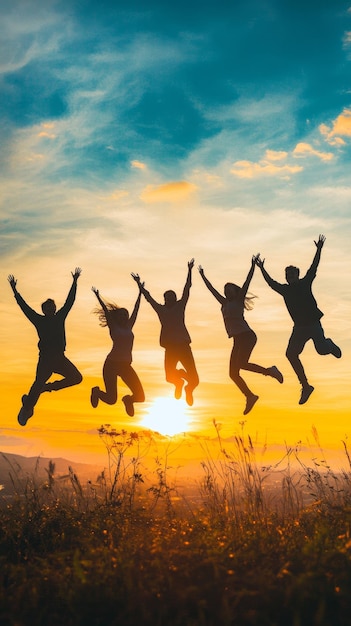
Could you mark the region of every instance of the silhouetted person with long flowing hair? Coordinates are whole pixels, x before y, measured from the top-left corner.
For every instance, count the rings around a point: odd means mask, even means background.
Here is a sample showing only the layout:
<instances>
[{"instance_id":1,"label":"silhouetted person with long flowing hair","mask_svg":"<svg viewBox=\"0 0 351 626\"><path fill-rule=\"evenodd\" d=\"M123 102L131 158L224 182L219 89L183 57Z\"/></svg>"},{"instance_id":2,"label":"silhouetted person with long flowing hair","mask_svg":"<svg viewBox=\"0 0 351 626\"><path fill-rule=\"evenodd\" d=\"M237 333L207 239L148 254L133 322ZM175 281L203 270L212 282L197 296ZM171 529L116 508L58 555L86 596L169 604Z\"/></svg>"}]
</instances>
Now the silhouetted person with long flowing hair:
<instances>
[{"instance_id":1,"label":"silhouetted person with long flowing hair","mask_svg":"<svg viewBox=\"0 0 351 626\"><path fill-rule=\"evenodd\" d=\"M33 414L36 403L43 392L57 391L81 383L83 377L76 367L65 355L66 342L65 327L65 320L75 301L78 279L81 273L81 269L77 267L72 275L73 281L65 303L61 309L56 310L55 300L48 298L41 306L43 315L39 314L28 305L16 289L17 281L13 275L9 275L8 279L17 302L25 315L36 328L39 338L39 356L35 380L28 393L22 396L22 407L18 416L19 425L25 426L28 420ZM53 373L61 375L62 379L46 383Z\"/></svg>"},{"instance_id":2,"label":"silhouetted person with long flowing hair","mask_svg":"<svg viewBox=\"0 0 351 626\"><path fill-rule=\"evenodd\" d=\"M165 350L164 364L166 380L175 386L175 398L180 399L182 394L183 386L186 380L185 393L186 402L190 407L193 403L193 390L200 384L190 343L191 339L185 324L185 309L189 298L190 292L194 259L188 262L188 272L181 299L177 300L176 293L172 290L167 290L164 294L164 304L157 303L141 282L139 275L132 272L132 276L139 286L142 293L158 315L161 325L160 344ZM185 369L176 369L179 362Z\"/></svg>"},{"instance_id":3,"label":"silhouetted person with long flowing hair","mask_svg":"<svg viewBox=\"0 0 351 626\"><path fill-rule=\"evenodd\" d=\"M113 344L112 349L106 358L103 368L103 376L105 387L105 392L97 386L93 387L91 393L91 405L96 408L100 400L110 405L117 403L117 382L118 376L129 388L132 395L126 395L122 398L126 412L130 416L134 416L134 402L144 402L145 394L139 378L131 365L134 336L132 329L136 321L140 305L141 295L140 289L130 318L128 310L111 303L105 303L100 296L99 291L93 286L92 290L97 298L101 308L96 310L100 320L100 325L108 328Z\"/></svg>"},{"instance_id":4,"label":"silhouetted person with long flowing hair","mask_svg":"<svg viewBox=\"0 0 351 626\"><path fill-rule=\"evenodd\" d=\"M300 269L294 266L288 266L284 269L287 283L282 284L272 279L264 267L264 260L257 256L256 263L260 268L264 278L272 289L282 295L289 313L294 323L293 330L289 340L286 355L294 370L302 386L299 404L303 404L307 401L314 389L308 382L303 366L299 358L307 341L312 340L317 352L322 355L331 354L337 358L341 358L341 350L330 338L326 338L320 321L323 314L319 309L312 293L312 283L315 278L325 240L325 235L319 235L318 241L314 241L316 250L312 263L305 276L300 278Z\"/></svg>"},{"instance_id":5,"label":"silhouetted person with long flowing hair","mask_svg":"<svg viewBox=\"0 0 351 626\"><path fill-rule=\"evenodd\" d=\"M226 283L224 287L224 295L220 294L213 286L205 275L203 268L199 265L199 272L205 284L209 290L221 305L221 309L226 330L229 338L233 338L233 347L231 353L230 360L229 373L230 377L240 390L246 396L246 405L243 413L245 415L249 413L257 401L259 397L252 392L240 374L240 370L245 370L265 375L277 379L281 384L283 381L283 376L276 366L272 366L268 368L256 364L249 361L253 349L257 341L257 337L255 333L250 327L244 317L244 311L252 308L252 301L254 296L247 296L248 289L254 273L256 256L252 257L250 270L245 281L241 287L233 283Z\"/></svg>"}]
</instances>

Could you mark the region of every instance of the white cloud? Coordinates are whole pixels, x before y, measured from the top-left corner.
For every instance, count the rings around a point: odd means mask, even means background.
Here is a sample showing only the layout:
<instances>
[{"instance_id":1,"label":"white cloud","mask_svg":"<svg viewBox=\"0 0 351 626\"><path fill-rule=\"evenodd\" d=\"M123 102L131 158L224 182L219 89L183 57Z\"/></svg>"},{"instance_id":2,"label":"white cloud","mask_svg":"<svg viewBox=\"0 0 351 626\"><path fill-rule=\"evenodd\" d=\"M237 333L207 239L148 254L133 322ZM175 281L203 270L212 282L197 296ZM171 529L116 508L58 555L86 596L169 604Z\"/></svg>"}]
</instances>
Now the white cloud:
<instances>
[{"instance_id":1,"label":"white cloud","mask_svg":"<svg viewBox=\"0 0 351 626\"><path fill-rule=\"evenodd\" d=\"M322 124L319 128L320 132L328 142L332 145L345 145L345 141L342 137L351 138L351 108L344 108L343 112L336 117L333 121L331 126L327 126L326 124Z\"/></svg>"},{"instance_id":2,"label":"white cloud","mask_svg":"<svg viewBox=\"0 0 351 626\"><path fill-rule=\"evenodd\" d=\"M351 31L346 31L344 35L343 40L344 47L347 48L351 45Z\"/></svg>"},{"instance_id":3,"label":"white cloud","mask_svg":"<svg viewBox=\"0 0 351 626\"><path fill-rule=\"evenodd\" d=\"M265 155L265 159L269 161L280 161L286 159L288 155L288 152L284 151L278 151L267 149Z\"/></svg>"},{"instance_id":4,"label":"white cloud","mask_svg":"<svg viewBox=\"0 0 351 626\"><path fill-rule=\"evenodd\" d=\"M277 165L267 160L262 160L256 163L251 161L244 160L242 161L236 161L231 168L231 173L240 178L254 178L264 176L276 176L285 178L303 171L303 166L291 165L287 164L281 165Z\"/></svg>"},{"instance_id":5,"label":"white cloud","mask_svg":"<svg viewBox=\"0 0 351 626\"><path fill-rule=\"evenodd\" d=\"M323 161L329 161L334 158L334 154L329 152L328 153L319 151L313 148L310 144L303 142L299 142L294 149L292 153L293 156L298 158L302 157L311 156L309 155L315 156L319 158Z\"/></svg>"}]
</instances>

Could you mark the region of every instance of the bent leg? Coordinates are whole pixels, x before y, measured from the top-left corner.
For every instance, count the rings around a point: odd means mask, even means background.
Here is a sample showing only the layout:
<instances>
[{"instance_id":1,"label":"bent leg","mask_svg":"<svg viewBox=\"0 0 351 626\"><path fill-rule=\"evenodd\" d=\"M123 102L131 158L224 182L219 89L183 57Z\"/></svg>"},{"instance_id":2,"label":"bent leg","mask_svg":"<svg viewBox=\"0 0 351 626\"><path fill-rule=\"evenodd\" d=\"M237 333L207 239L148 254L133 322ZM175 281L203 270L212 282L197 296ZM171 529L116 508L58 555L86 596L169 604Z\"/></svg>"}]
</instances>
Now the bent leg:
<instances>
[{"instance_id":1,"label":"bent leg","mask_svg":"<svg viewBox=\"0 0 351 626\"><path fill-rule=\"evenodd\" d=\"M119 376L123 381L129 388L132 393L131 398L132 402L145 402L145 394L140 380L134 369L129 364L125 364L119 368Z\"/></svg>"},{"instance_id":2,"label":"bent leg","mask_svg":"<svg viewBox=\"0 0 351 626\"><path fill-rule=\"evenodd\" d=\"M187 384L185 387L185 398L188 405L191 406L193 405L193 390L198 386L199 382L199 378L196 367L195 362L191 348L189 344L182 344L179 348L179 360L182 364L186 371L186 376ZM180 397L176 392L175 397ZM185 370L179 370L179 372L183 372Z\"/></svg>"},{"instance_id":3,"label":"bent leg","mask_svg":"<svg viewBox=\"0 0 351 626\"><path fill-rule=\"evenodd\" d=\"M257 342L257 337L254 331L250 330L237 336L236 340L239 340L238 350L238 354L237 358L238 360L239 368L244 370L262 374L267 376L269 373L269 369L254 363L249 362L249 359L254 348Z\"/></svg>"},{"instance_id":4,"label":"bent leg","mask_svg":"<svg viewBox=\"0 0 351 626\"><path fill-rule=\"evenodd\" d=\"M172 384L176 385L180 383L183 379L182 374L183 370L178 370L176 367L179 360L179 351L177 346L169 346L165 348L164 361L164 365L166 381Z\"/></svg>"},{"instance_id":5,"label":"bent leg","mask_svg":"<svg viewBox=\"0 0 351 626\"><path fill-rule=\"evenodd\" d=\"M81 374L74 364L63 354L53 360L52 372L59 374L64 378L50 383L46 386L48 391L56 391L82 383L83 378Z\"/></svg>"},{"instance_id":6,"label":"bent leg","mask_svg":"<svg viewBox=\"0 0 351 626\"><path fill-rule=\"evenodd\" d=\"M294 327L291 335L289 341L286 352L286 356L290 363L294 371L297 376L299 381L303 387L307 386L308 384L307 378L302 364L299 357L306 343L310 339L310 335L305 328L298 328Z\"/></svg>"},{"instance_id":7,"label":"bent leg","mask_svg":"<svg viewBox=\"0 0 351 626\"><path fill-rule=\"evenodd\" d=\"M341 350L330 338L326 338L321 324L320 322L313 326L311 330L311 337L314 344L316 350L318 354L323 355L333 354L336 358L340 358L341 354Z\"/></svg>"},{"instance_id":8,"label":"bent leg","mask_svg":"<svg viewBox=\"0 0 351 626\"><path fill-rule=\"evenodd\" d=\"M45 383L49 379L53 372L52 367L50 360L43 357L44 356L39 355L39 358L36 371L36 377L34 383L33 383L25 400L25 404L26 408L33 408L36 404L41 394L44 390Z\"/></svg>"},{"instance_id":9,"label":"bent leg","mask_svg":"<svg viewBox=\"0 0 351 626\"><path fill-rule=\"evenodd\" d=\"M188 381L187 388L192 391L198 386L199 382L199 378L191 348L189 344L184 344L180 350L179 356L179 360L185 369L186 375L185 379ZM177 370L180 374L185 370Z\"/></svg>"},{"instance_id":10,"label":"bent leg","mask_svg":"<svg viewBox=\"0 0 351 626\"><path fill-rule=\"evenodd\" d=\"M107 404L112 405L116 403L117 399L117 386L118 364L107 358L105 361L103 368L103 378L105 386L105 392L99 388L98 389L97 397Z\"/></svg>"},{"instance_id":11,"label":"bent leg","mask_svg":"<svg viewBox=\"0 0 351 626\"><path fill-rule=\"evenodd\" d=\"M234 344L231 352L229 368L229 376L239 389L246 397L254 395L252 391L249 388L244 380L240 375L240 368L242 367L241 346L240 334L234 340Z\"/></svg>"}]
</instances>

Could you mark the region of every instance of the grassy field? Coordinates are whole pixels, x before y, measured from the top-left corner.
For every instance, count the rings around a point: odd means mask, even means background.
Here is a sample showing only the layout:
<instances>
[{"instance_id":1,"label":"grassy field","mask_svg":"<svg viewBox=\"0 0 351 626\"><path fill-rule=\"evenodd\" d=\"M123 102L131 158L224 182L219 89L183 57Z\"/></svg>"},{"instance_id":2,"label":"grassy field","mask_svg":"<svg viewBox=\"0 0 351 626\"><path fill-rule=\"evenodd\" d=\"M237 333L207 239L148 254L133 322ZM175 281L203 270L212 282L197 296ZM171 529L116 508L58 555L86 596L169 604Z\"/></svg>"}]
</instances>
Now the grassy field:
<instances>
[{"instance_id":1,"label":"grassy field","mask_svg":"<svg viewBox=\"0 0 351 626\"><path fill-rule=\"evenodd\" d=\"M309 466L299 461L298 451L288 450L283 470L259 465L255 459L255 450L249 436L237 436L230 451L224 449L218 432L218 455L215 459L205 451L197 493L192 495L169 478L168 458L156 458L152 481L146 481L143 474L144 443L137 433L118 432L106 425L98 430L107 450L107 468L96 481L83 484L71 468L66 476L56 476L54 463L49 463L44 478L35 472L24 477L18 467L8 464L14 496L2 502L0 509L0 626L250 626L349 626L351 622L351 470L348 450L344 445L346 470L336 475L323 457ZM291 454L297 463L292 469Z\"/></svg>"}]
</instances>

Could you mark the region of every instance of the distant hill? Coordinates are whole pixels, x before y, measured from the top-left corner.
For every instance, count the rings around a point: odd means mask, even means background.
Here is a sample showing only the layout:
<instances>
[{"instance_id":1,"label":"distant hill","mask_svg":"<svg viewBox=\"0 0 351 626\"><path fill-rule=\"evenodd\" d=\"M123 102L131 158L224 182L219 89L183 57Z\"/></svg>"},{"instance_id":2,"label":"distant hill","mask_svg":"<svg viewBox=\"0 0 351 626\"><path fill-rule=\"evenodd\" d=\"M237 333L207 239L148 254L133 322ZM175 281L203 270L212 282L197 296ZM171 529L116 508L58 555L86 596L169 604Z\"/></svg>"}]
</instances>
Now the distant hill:
<instances>
[{"instance_id":1,"label":"distant hill","mask_svg":"<svg viewBox=\"0 0 351 626\"><path fill-rule=\"evenodd\" d=\"M81 483L84 484L89 480L95 482L98 476L103 469L103 466L73 462L63 458L27 457L20 455L7 453L0 451L0 483L3 487L0 493L0 495L10 495L14 493L14 488L13 481L18 485L20 481L23 484L31 478L35 477L39 481L44 480L48 477L47 469L52 462L55 466L54 475L58 478L69 474L69 467L77 475Z\"/></svg>"}]
</instances>

